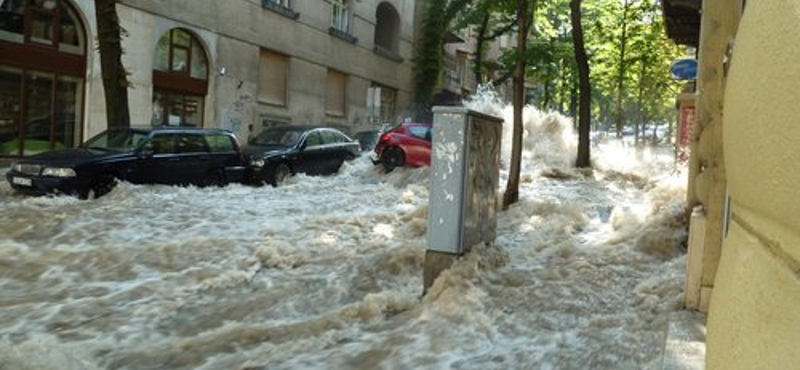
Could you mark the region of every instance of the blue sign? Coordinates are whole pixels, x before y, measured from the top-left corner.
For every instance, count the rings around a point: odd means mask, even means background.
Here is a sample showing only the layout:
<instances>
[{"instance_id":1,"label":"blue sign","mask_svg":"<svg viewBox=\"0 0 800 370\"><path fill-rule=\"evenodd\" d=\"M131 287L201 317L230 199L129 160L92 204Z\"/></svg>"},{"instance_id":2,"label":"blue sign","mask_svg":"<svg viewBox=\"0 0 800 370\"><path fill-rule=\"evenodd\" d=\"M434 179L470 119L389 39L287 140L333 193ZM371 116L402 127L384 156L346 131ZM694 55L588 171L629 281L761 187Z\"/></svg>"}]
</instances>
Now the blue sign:
<instances>
[{"instance_id":1,"label":"blue sign","mask_svg":"<svg viewBox=\"0 0 800 370\"><path fill-rule=\"evenodd\" d=\"M673 79L680 80L695 80L697 75L697 59L680 59L673 62L670 68L670 72Z\"/></svg>"}]
</instances>

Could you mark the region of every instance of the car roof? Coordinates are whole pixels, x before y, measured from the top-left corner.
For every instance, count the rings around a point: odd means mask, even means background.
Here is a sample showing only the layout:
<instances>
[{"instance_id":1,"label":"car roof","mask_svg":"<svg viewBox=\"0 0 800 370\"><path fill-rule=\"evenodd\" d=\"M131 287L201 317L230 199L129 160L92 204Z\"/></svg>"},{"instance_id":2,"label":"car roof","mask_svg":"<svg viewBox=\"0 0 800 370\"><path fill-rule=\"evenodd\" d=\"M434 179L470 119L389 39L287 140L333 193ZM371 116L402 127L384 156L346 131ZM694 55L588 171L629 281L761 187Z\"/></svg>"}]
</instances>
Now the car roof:
<instances>
[{"instance_id":1,"label":"car roof","mask_svg":"<svg viewBox=\"0 0 800 370\"><path fill-rule=\"evenodd\" d=\"M186 132L209 133L223 133L228 134L232 133L229 130L220 128L209 128L189 126L163 126L141 125L132 125L129 129L134 131L145 132Z\"/></svg>"},{"instance_id":2,"label":"car roof","mask_svg":"<svg viewBox=\"0 0 800 370\"><path fill-rule=\"evenodd\" d=\"M282 125L270 127L270 128L266 130L283 130L288 129L296 131L301 131L306 132L314 130L332 130L338 132L342 134L347 135L342 129L336 127L320 125L304 124L298 125L294 125L288 124L286 125Z\"/></svg>"}]
</instances>

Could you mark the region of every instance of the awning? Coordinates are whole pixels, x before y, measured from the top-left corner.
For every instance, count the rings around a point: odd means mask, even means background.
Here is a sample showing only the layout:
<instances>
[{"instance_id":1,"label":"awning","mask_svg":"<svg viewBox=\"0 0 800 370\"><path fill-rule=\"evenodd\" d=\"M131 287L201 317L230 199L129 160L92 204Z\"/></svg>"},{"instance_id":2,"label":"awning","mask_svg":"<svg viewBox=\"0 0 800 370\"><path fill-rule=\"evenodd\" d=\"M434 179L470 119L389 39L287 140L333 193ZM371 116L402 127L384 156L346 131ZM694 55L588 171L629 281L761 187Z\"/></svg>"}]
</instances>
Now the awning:
<instances>
[{"instance_id":1,"label":"awning","mask_svg":"<svg viewBox=\"0 0 800 370\"><path fill-rule=\"evenodd\" d=\"M667 36L677 44L698 47L700 30L702 0L662 0L663 14Z\"/></svg>"}]
</instances>

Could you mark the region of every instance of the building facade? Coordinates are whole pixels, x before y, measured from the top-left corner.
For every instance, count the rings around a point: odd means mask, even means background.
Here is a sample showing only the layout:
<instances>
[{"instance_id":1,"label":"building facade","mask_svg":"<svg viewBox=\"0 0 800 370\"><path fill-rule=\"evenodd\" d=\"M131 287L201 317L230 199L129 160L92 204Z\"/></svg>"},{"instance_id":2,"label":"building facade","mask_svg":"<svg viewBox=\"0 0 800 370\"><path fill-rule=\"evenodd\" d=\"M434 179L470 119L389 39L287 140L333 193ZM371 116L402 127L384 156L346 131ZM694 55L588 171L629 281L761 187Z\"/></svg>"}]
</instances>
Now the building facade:
<instances>
[{"instance_id":1,"label":"building facade","mask_svg":"<svg viewBox=\"0 0 800 370\"><path fill-rule=\"evenodd\" d=\"M281 124L325 124L352 132L403 119L408 113L411 97L415 0L329 0L307 1L285 0L245 0L225 1L203 0L122 0L117 8L121 26L128 32L123 39L123 64L128 72L131 121L134 125L161 124L227 128L233 131L243 141L269 126ZM0 157L26 156L48 149L74 146L107 127L99 58L96 48L97 27L93 0L1 0L0 5Z\"/></svg>"},{"instance_id":2,"label":"building facade","mask_svg":"<svg viewBox=\"0 0 800 370\"><path fill-rule=\"evenodd\" d=\"M668 35L678 43L695 43L699 48L696 100L697 114L692 136L688 203L699 210L699 217L693 217L689 233L699 235L696 242L690 238L687 282L693 280L699 308L689 305L692 285L687 284L687 306L707 310L706 369L786 369L799 367L800 353L794 349L800 338L800 316L796 309L800 301L800 204L795 186L800 179L798 143L800 128L795 122L794 104L800 96L796 77L800 70L794 61L800 54L800 2L725 0L664 1ZM699 250L693 267L694 248Z\"/></svg>"}]
</instances>

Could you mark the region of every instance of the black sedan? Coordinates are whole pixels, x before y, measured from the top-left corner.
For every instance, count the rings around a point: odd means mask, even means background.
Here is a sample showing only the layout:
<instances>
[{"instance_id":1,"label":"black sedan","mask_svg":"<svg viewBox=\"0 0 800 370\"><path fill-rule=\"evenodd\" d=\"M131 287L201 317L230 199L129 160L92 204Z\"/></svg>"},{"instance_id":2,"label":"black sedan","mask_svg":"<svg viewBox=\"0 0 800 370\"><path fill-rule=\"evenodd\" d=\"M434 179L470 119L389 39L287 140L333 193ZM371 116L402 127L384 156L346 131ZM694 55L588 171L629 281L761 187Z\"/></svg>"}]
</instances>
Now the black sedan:
<instances>
[{"instance_id":1,"label":"black sedan","mask_svg":"<svg viewBox=\"0 0 800 370\"><path fill-rule=\"evenodd\" d=\"M294 174L301 173L312 175L325 175L337 173L344 161L354 159L360 155L360 146L358 141L352 139L340 131L332 128L313 126L280 126L265 130L249 141L244 150L249 162L249 169L248 182L255 184L269 183L274 186L280 185L285 179Z\"/></svg>"},{"instance_id":2,"label":"black sedan","mask_svg":"<svg viewBox=\"0 0 800 370\"><path fill-rule=\"evenodd\" d=\"M228 182L242 182L246 167L243 154L234 135L226 130L177 127L142 127L109 129L88 140L79 148L61 149L42 153L16 161L6 175L10 184L17 192L31 194L70 194L85 198L99 197L109 192L119 180L140 184L200 185L223 185Z\"/></svg>"}]
</instances>

